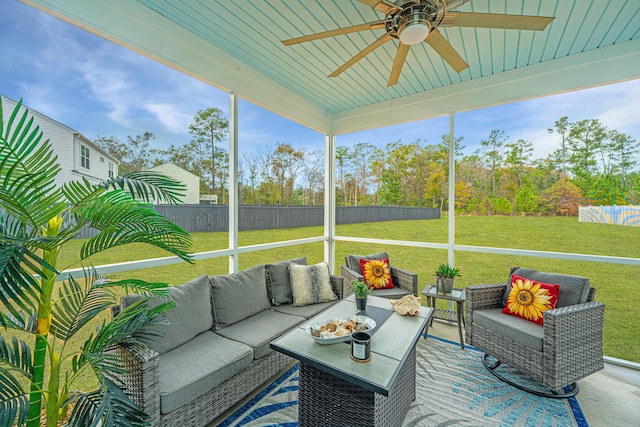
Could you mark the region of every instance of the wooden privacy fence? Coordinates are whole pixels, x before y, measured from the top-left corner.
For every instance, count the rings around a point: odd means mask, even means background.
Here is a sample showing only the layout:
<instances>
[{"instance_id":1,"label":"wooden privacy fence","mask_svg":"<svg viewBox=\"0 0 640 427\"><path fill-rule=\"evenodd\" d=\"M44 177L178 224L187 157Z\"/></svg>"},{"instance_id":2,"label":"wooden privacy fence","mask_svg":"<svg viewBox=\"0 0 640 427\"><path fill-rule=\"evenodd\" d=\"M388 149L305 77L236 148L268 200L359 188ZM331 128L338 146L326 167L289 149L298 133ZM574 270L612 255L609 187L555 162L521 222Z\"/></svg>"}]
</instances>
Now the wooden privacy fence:
<instances>
[{"instance_id":1,"label":"wooden privacy fence","mask_svg":"<svg viewBox=\"0 0 640 427\"><path fill-rule=\"evenodd\" d=\"M324 206L292 206L270 205L239 205L238 227L241 231L319 226L323 225L324 215ZM219 231L228 231L229 213L227 205L183 205L179 206L165 205L156 205L157 212L170 219L188 232ZM438 219L442 216L439 208L392 207L380 206L364 206L360 207L336 207L336 224L344 224L401 220Z\"/></svg>"}]
</instances>

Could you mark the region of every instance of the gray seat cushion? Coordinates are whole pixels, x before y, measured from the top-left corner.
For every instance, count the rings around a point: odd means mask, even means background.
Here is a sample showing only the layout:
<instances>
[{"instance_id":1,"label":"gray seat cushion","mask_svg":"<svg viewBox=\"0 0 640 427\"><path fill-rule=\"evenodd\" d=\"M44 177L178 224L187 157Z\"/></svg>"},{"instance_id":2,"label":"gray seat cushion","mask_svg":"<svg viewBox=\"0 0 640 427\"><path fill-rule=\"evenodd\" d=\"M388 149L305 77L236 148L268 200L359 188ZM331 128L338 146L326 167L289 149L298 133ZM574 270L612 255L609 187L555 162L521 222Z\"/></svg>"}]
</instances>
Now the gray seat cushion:
<instances>
[{"instance_id":1,"label":"gray seat cushion","mask_svg":"<svg viewBox=\"0 0 640 427\"><path fill-rule=\"evenodd\" d=\"M207 392L248 367L253 359L253 352L251 347L235 341L229 340L210 331L206 331L186 343L160 356L159 368L160 386L160 409L163 414L169 413Z\"/></svg>"},{"instance_id":2,"label":"gray seat cushion","mask_svg":"<svg viewBox=\"0 0 640 427\"><path fill-rule=\"evenodd\" d=\"M542 353L543 349L544 328L536 323L514 316L502 313L501 308L494 309L478 310L473 311L473 323L478 325L510 340Z\"/></svg>"},{"instance_id":3,"label":"gray seat cushion","mask_svg":"<svg viewBox=\"0 0 640 427\"><path fill-rule=\"evenodd\" d=\"M163 335L146 341L149 346L161 355L185 343L197 335L212 328L213 324L213 318L211 310L211 293L208 276L204 274L187 283L170 287L170 298L150 298L149 307L155 307L164 302L171 300L175 301L176 307L161 316L170 323L152 327ZM121 298L121 310L145 297L139 294L131 294Z\"/></svg>"},{"instance_id":4,"label":"gray seat cushion","mask_svg":"<svg viewBox=\"0 0 640 427\"><path fill-rule=\"evenodd\" d=\"M361 274L360 259L373 260L385 259L385 258L389 260L389 265L391 265L389 258L388 253L384 252L377 253L368 255L358 255L350 254L345 257L345 263L350 269L355 271Z\"/></svg>"},{"instance_id":5,"label":"gray seat cushion","mask_svg":"<svg viewBox=\"0 0 640 427\"><path fill-rule=\"evenodd\" d=\"M388 289L380 289L372 290L371 294L372 296L381 297L389 299L399 299L412 293L402 288L396 287Z\"/></svg>"},{"instance_id":6,"label":"gray seat cushion","mask_svg":"<svg viewBox=\"0 0 640 427\"><path fill-rule=\"evenodd\" d=\"M272 305L290 304L293 302L291 289L291 285L289 271L289 266L292 264L307 265L307 261L306 257L302 257L265 265L266 273L266 282L268 297Z\"/></svg>"},{"instance_id":7,"label":"gray seat cushion","mask_svg":"<svg viewBox=\"0 0 640 427\"><path fill-rule=\"evenodd\" d=\"M270 342L295 326L305 321L304 317L285 314L271 310L265 310L242 321L226 327L216 332L222 336L245 344L253 348L255 359L259 359L271 353Z\"/></svg>"},{"instance_id":8,"label":"gray seat cushion","mask_svg":"<svg viewBox=\"0 0 640 427\"><path fill-rule=\"evenodd\" d=\"M338 301L331 301L327 302L307 305L298 307L291 305L281 305L273 307L272 306L272 310L282 313L292 315L299 316L308 319L316 315L337 302Z\"/></svg>"},{"instance_id":9,"label":"gray seat cushion","mask_svg":"<svg viewBox=\"0 0 640 427\"><path fill-rule=\"evenodd\" d=\"M214 326L215 330L231 325L261 311L269 309L270 305L266 288L265 269L264 265L260 265L232 274L215 276L211 277L211 284L213 300L214 318Z\"/></svg>"},{"instance_id":10,"label":"gray seat cushion","mask_svg":"<svg viewBox=\"0 0 640 427\"><path fill-rule=\"evenodd\" d=\"M584 277L542 272L535 270L526 268L514 267L511 270L505 293L503 297L503 307L506 303L511 285L511 275L515 274L528 279L550 284L560 284L560 291L556 307L558 308L577 304L587 302L590 285L589 279Z\"/></svg>"}]
</instances>

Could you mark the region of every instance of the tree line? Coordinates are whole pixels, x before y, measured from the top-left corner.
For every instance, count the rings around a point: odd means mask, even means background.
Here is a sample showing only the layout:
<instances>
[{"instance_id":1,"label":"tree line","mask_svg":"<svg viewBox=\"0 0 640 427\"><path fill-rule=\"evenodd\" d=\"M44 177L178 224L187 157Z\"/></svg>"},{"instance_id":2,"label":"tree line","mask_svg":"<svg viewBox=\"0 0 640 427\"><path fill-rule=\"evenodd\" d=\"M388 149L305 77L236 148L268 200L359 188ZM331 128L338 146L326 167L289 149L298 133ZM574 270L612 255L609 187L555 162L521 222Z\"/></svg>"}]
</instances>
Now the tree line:
<instances>
[{"instance_id":1,"label":"tree line","mask_svg":"<svg viewBox=\"0 0 640 427\"><path fill-rule=\"evenodd\" d=\"M455 163L455 210L460 213L486 215L576 215L579 205L623 205L639 203L640 173L638 166L640 143L631 136L609 129L597 119L588 119L572 122L565 116L557 120L547 131L557 137L557 148L544 158L533 159L533 142L522 139L512 140L503 130L493 129L471 154L464 154L463 136L454 141ZM392 141L382 147L366 142L336 147L336 198L339 206L385 205L448 208L449 144L448 135L443 135L438 143L432 143L419 139L411 143ZM154 136L150 132L128 137L125 144L112 137L98 137L96 142L121 161L120 173L139 170L166 162L171 162L201 177L201 194L216 194L220 203L228 202L229 158L226 148L218 145L228 134L228 122L217 107L198 111L188 129L192 137L190 143L165 149L149 148ZM239 203L256 204L317 205L324 204L324 156L322 152L296 148L290 144L279 143L243 155L239 162Z\"/></svg>"}]
</instances>

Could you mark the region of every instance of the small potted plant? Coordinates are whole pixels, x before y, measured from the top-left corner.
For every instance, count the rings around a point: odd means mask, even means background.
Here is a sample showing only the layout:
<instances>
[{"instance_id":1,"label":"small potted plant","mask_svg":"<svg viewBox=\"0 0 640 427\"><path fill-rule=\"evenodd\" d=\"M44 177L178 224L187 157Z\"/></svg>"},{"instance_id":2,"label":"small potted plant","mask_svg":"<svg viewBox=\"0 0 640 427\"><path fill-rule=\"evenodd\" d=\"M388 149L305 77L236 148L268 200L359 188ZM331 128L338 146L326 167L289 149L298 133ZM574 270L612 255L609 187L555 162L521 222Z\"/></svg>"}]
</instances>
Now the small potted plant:
<instances>
[{"instance_id":1,"label":"small potted plant","mask_svg":"<svg viewBox=\"0 0 640 427\"><path fill-rule=\"evenodd\" d=\"M364 281L360 280L352 280L351 282L352 288L356 298L356 306L358 310L366 310L366 304L367 296L371 293L371 289Z\"/></svg>"},{"instance_id":2,"label":"small potted plant","mask_svg":"<svg viewBox=\"0 0 640 427\"><path fill-rule=\"evenodd\" d=\"M453 289L454 278L460 276L460 269L452 267L447 264L440 264L438 268L435 272L436 280L437 292L442 293L451 293Z\"/></svg>"}]
</instances>

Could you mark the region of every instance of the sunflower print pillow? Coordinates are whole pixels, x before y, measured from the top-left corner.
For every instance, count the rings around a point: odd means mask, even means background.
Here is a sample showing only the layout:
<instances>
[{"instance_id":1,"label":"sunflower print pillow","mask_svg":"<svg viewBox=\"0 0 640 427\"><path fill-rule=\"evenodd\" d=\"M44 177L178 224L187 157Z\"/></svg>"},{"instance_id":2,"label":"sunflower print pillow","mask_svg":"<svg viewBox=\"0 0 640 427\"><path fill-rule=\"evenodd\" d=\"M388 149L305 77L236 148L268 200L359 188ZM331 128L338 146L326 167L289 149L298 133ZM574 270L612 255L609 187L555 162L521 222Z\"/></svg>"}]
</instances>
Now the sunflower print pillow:
<instances>
[{"instance_id":1,"label":"sunflower print pillow","mask_svg":"<svg viewBox=\"0 0 640 427\"><path fill-rule=\"evenodd\" d=\"M390 289L394 288L390 272L389 263L387 258L376 260L361 259L360 262L361 268L365 283L367 283L372 289Z\"/></svg>"},{"instance_id":2,"label":"sunflower print pillow","mask_svg":"<svg viewBox=\"0 0 640 427\"><path fill-rule=\"evenodd\" d=\"M511 281L511 288L506 305L501 312L509 314L543 325L543 315L544 311L555 308L559 296L560 288L560 284L548 284L532 280L513 274Z\"/></svg>"}]
</instances>

